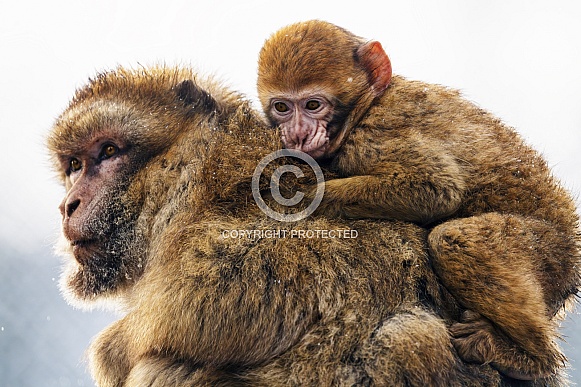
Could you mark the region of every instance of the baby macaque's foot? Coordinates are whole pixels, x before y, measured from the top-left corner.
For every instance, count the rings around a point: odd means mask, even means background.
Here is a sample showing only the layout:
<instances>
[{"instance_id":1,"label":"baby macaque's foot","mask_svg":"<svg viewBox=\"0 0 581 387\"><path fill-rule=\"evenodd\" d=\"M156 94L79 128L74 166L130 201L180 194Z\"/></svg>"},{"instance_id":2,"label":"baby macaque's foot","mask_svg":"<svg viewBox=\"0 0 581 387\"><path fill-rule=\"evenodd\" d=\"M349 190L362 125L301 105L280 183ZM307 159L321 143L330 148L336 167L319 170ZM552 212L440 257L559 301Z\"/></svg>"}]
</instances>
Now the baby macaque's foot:
<instances>
[{"instance_id":1,"label":"baby macaque's foot","mask_svg":"<svg viewBox=\"0 0 581 387\"><path fill-rule=\"evenodd\" d=\"M449 329L452 338L452 342L460 357L467 362L481 364L489 363L494 359L495 349L495 337L498 333L490 321L479 314L472 311L466 310L462 315L460 322L453 323Z\"/></svg>"},{"instance_id":2,"label":"baby macaque's foot","mask_svg":"<svg viewBox=\"0 0 581 387\"><path fill-rule=\"evenodd\" d=\"M449 328L453 344L460 357L466 362L480 364L489 364L508 377L523 380L533 380L551 376L559 366L558 361L559 356L552 356L548 355L546 359L540 359L530 356L510 342L506 335L496 328L492 322L478 313L467 310L462 314L459 322L453 323Z\"/></svg>"}]
</instances>

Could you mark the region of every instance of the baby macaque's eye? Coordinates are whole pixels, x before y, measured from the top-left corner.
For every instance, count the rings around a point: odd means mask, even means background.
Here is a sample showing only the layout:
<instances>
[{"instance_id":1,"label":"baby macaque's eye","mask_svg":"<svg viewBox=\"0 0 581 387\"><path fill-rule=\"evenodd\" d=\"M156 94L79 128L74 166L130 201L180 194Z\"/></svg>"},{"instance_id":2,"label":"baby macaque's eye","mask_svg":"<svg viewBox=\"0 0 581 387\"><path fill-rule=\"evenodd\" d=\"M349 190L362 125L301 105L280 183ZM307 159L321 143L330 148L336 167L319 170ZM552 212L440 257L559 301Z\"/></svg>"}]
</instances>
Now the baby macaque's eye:
<instances>
[{"instance_id":1,"label":"baby macaque's eye","mask_svg":"<svg viewBox=\"0 0 581 387\"><path fill-rule=\"evenodd\" d=\"M306 104L306 108L309 110L317 110L321 105L321 103L319 101L315 100L309 100Z\"/></svg>"},{"instance_id":2,"label":"baby macaque's eye","mask_svg":"<svg viewBox=\"0 0 581 387\"><path fill-rule=\"evenodd\" d=\"M276 102L274 105L274 107L278 112L283 113L287 112L289 110L288 105L282 102Z\"/></svg>"}]
</instances>

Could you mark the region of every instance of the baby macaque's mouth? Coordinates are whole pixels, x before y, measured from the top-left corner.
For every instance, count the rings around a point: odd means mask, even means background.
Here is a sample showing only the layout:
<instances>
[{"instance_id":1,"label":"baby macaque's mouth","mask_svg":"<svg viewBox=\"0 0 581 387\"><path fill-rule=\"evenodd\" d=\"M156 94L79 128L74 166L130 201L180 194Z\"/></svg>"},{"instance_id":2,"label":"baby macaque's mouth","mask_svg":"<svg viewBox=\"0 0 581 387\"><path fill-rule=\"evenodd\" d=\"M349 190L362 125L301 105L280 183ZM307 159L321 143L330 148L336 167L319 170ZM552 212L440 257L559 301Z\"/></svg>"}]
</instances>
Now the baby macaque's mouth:
<instances>
[{"instance_id":1,"label":"baby macaque's mouth","mask_svg":"<svg viewBox=\"0 0 581 387\"><path fill-rule=\"evenodd\" d=\"M308 146L303 146L300 150L306 153L315 159L317 159L323 157L326 153L329 147L329 145L328 141L320 145L315 147L307 145Z\"/></svg>"}]
</instances>

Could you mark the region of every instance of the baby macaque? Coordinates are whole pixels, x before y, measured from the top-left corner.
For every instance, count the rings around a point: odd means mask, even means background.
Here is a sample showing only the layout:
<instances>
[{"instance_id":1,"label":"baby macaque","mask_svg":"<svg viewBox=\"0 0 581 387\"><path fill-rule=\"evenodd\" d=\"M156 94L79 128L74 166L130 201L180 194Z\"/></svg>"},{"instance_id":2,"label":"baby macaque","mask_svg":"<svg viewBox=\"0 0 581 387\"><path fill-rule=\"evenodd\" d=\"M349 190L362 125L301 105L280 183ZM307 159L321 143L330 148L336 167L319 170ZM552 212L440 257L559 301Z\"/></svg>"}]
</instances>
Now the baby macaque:
<instances>
[{"instance_id":1,"label":"baby macaque","mask_svg":"<svg viewBox=\"0 0 581 387\"><path fill-rule=\"evenodd\" d=\"M581 283L578 221L574 201L553 176L540 154L527 146L515 131L490 114L461 97L457 91L392 75L390 60L379 42L365 40L333 24L316 20L291 25L278 31L267 40L260 53L257 84L260 101L271 125L280 127L284 147L306 152L342 178L325 182L325 194L317 214L353 218L384 218L414 222L431 230L428 238L432 263L442 282L467 311L450 329L457 352L467 361L491 364L511 378L536 379L556 373L565 365L565 359L555 342L557 336L555 316L578 291Z\"/></svg>"}]
</instances>

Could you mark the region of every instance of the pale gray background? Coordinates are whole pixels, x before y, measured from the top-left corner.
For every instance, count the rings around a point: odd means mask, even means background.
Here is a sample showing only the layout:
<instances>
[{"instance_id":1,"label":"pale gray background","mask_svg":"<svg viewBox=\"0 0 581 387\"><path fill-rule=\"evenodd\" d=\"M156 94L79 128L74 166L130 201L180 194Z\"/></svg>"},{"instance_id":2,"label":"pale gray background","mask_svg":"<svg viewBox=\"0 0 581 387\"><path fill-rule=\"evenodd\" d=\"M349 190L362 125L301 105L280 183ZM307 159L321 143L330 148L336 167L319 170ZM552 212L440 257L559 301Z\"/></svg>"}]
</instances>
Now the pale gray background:
<instances>
[{"instance_id":1,"label":"pale gray background","mask_svg":"<svg viewBox=\"0 0 581 387\"><path fill-rule=\"evenodd\" d=\"M242 1L30 1L23 0L0 3L0 386L92 386L81 357L91 337L115 317L102 311L84 312L72 309L62 301L56 287L60 264L50 250L59 228L58 204L64 190L54 182L44 147L44 138L55 117L66 105L75 88L83 84L88 77L119 64L133 66L163 62L191 64L221 77L226 83L255 99L256 57L265 38L281 26L300 20L319 18L339 24L364 37L380 40L391 58L395 72L408 77L459 88L469 98L519 129L528 142L544 153L555 173L577 197L581 189L581 9L578 1L451 1L280 1L264 0ZM580 315L566 319L563 346L575 367L581 370L581 340ZM573 381L581 382L581 371L571 370Z\"/></svg>"}]
</instances>

